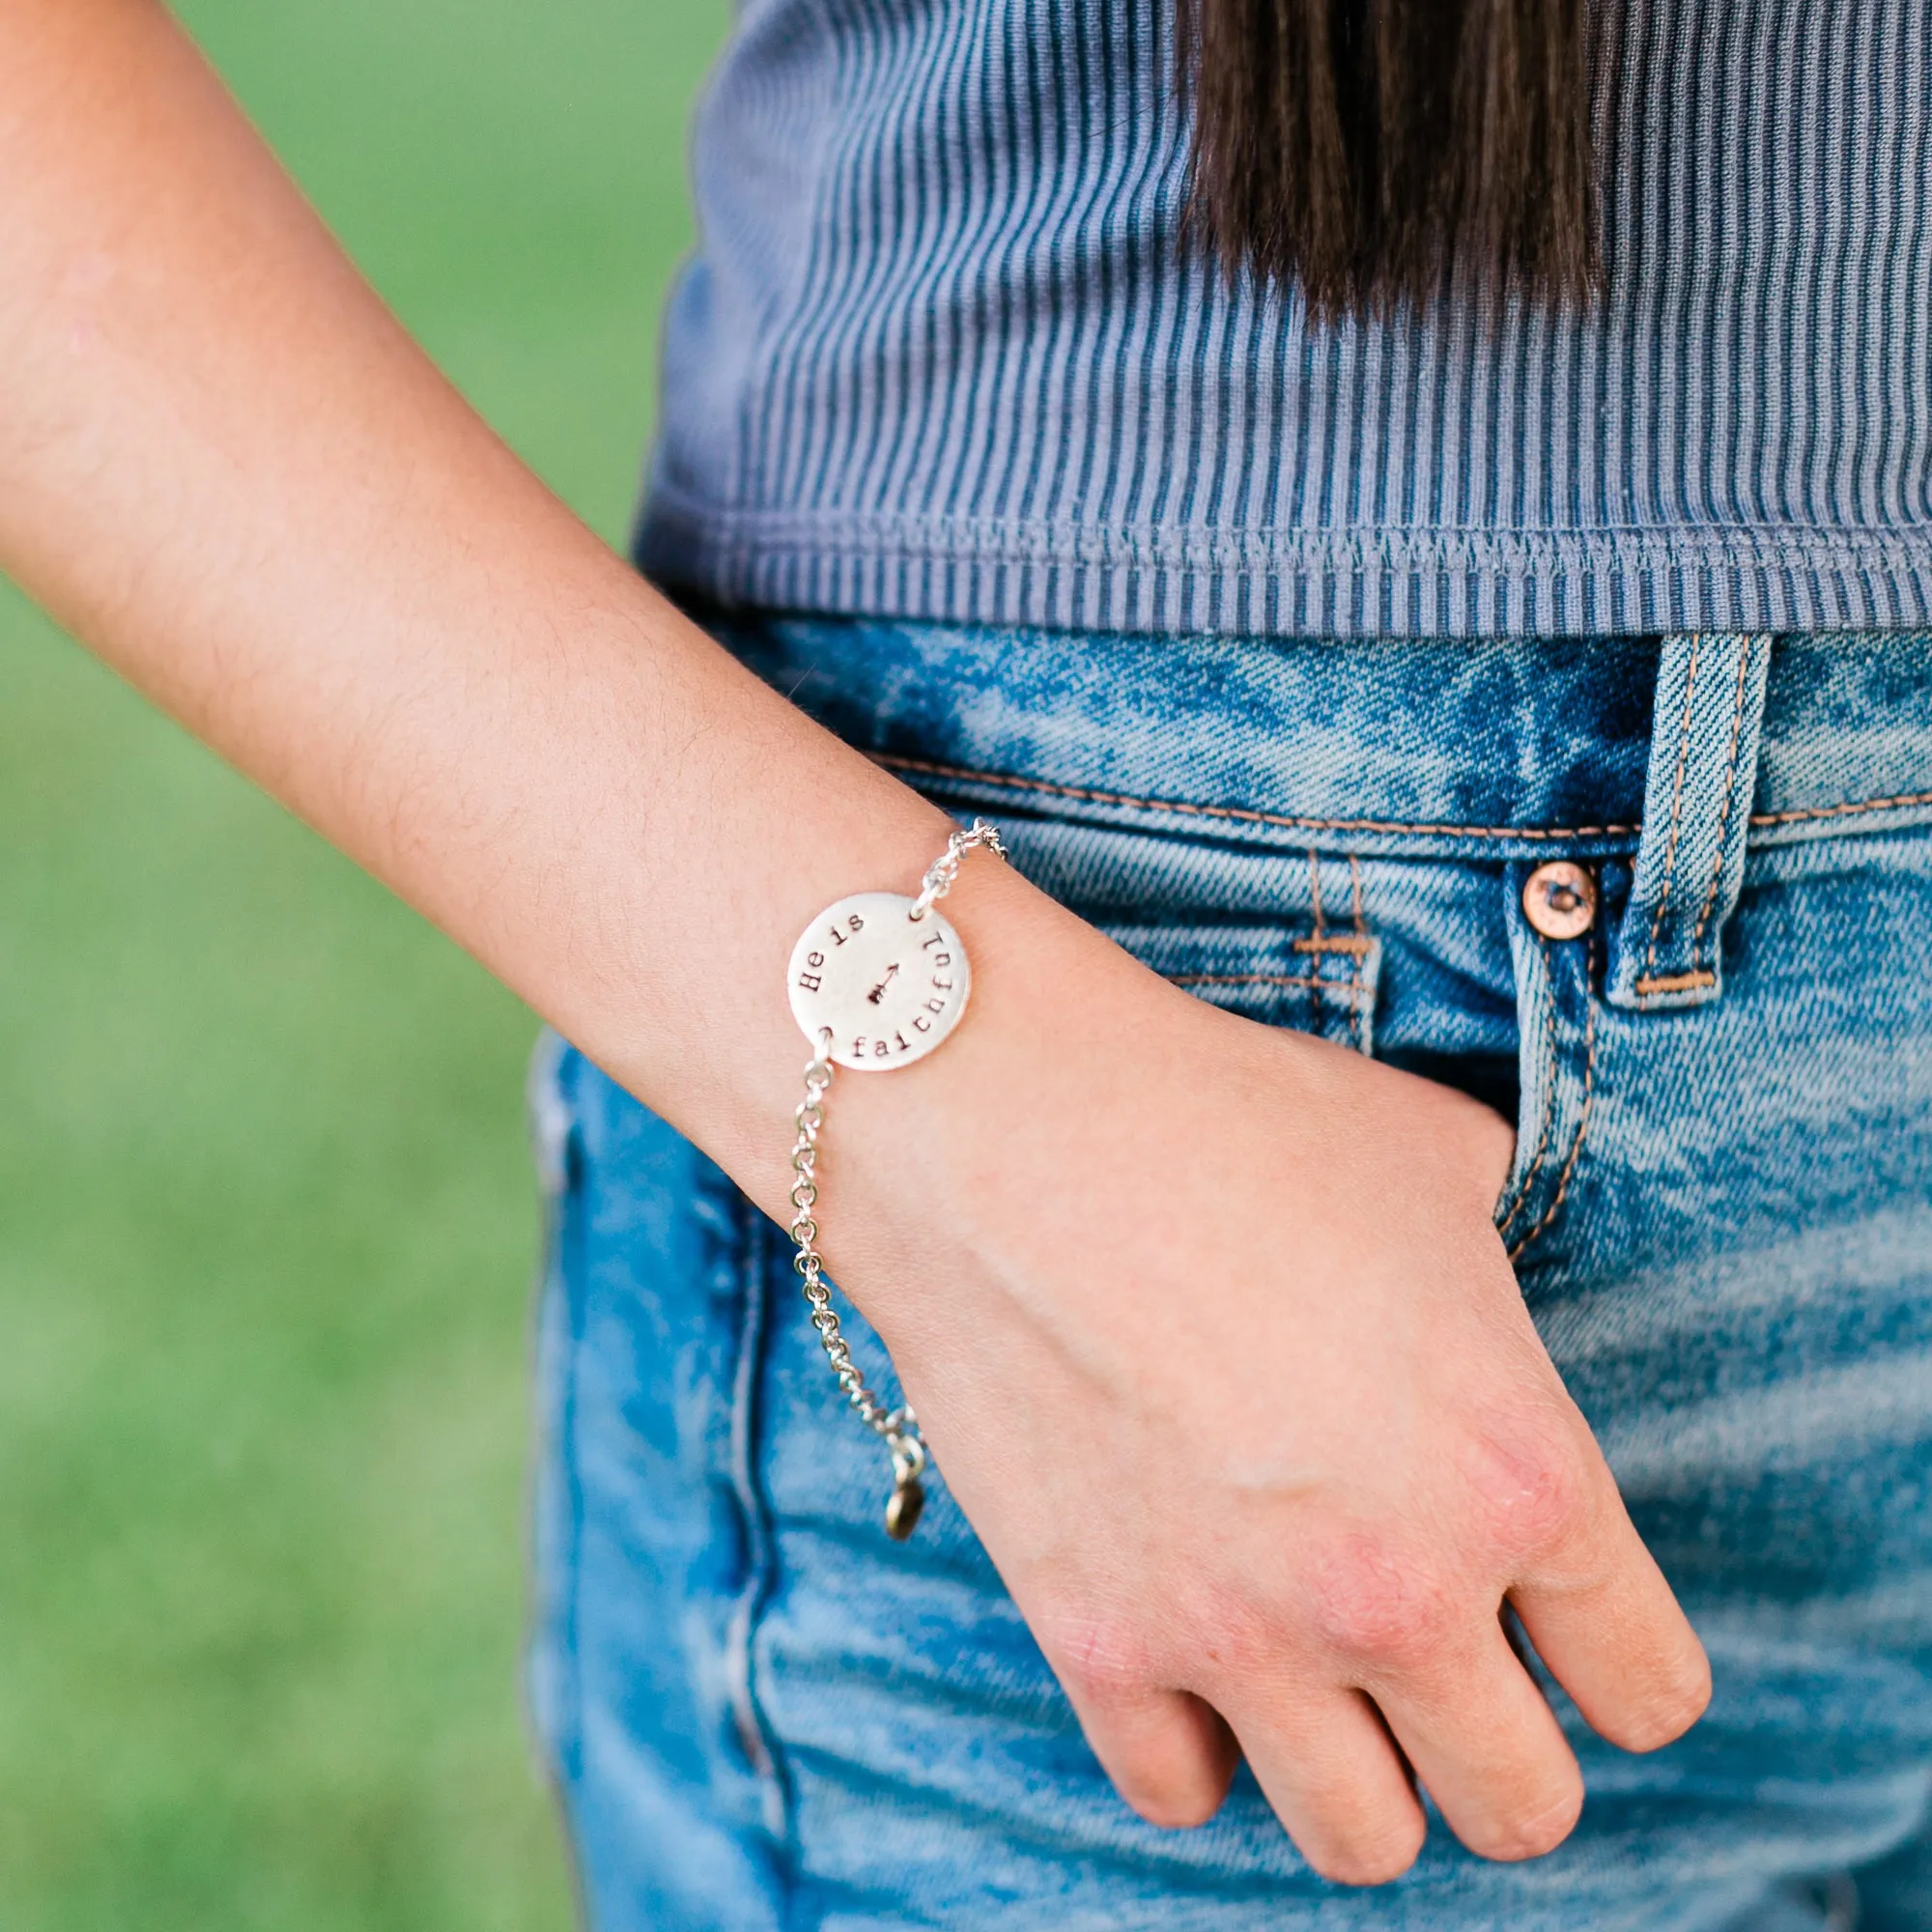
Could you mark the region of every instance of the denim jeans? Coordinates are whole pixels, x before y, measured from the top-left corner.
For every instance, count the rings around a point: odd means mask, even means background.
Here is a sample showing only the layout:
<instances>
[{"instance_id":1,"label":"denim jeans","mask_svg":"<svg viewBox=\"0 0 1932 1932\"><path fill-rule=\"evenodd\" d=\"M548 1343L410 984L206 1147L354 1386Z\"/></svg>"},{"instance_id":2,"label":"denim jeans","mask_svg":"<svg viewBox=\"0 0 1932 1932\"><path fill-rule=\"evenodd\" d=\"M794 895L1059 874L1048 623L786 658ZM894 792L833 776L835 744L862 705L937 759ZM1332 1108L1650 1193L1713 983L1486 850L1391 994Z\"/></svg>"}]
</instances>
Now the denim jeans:
<instances>
[{"instance_id":1,"label":"denim jeans","mask_svg":"<svg viewBox=\"0 0 1932 1932\"><path fill-rule=\"evenodd\" d=\"M765 617L717 627L739 655L826 724L952 809L996 816L1020 867L1166 977L1261 1023L1304 1029L1483 1094L1518 1116L1519 1152L1496 1216L1539 1328L1714 1661L1711 1712L1680 1744L1638 1759L1598 1741L1551 1688L1588 1783L1581 1825L1557 1853L1522 1866L1481 1862L1435 1822L1415 1868L1385 1889L1350 1892L1312 1875L1244 1773L1211 1825L1169 1833L1142 1824L1112 1792L992 1566L939 1479L911 1544L880 1533L878 1449L844 1410L809 1325L784 1239L711 1164L570 1049L551 1042L535 1069L537 1138L555 1204L544 1317L533 1706L562 1791L590 1922L602 1932L956 1926L1632 1931L1932 1926L1932 637L1712 637L1536 644L1347 644L1053 634ZM1598 893L1595 920L1566 938L1533 916L1551 861L1583 867ZM854 1347L893 1385L878 1338L851 1315Z\"/></svg>"}]
</instances>

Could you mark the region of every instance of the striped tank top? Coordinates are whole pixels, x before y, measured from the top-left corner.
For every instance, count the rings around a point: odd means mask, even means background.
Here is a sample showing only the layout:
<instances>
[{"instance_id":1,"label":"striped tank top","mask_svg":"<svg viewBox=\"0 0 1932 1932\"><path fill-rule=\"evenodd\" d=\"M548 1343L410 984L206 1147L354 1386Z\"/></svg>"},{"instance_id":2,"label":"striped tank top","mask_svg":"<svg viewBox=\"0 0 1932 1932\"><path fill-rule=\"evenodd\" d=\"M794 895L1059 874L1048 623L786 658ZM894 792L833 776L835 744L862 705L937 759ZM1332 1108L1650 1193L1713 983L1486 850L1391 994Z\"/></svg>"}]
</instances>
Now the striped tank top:
<instances>
[{"instance_id":1,"label":"striped tank top","mask_svg":"<svg viewBox=\"0 0 1932 1932\"><path fill-rule=\"evenodd\" d=\"M1452 294L1423 311L1332 327L1311 320L1293 290L1230 285L1180 244L1187 130L1174 89L1173 0L749 0L697 114L693 163L701 239L668 309L660 431L636 538L639 563L666 584L729 605L1117 631L1476 637L1932 626L1932 0L1605 0L1594 88L1608 275L1605 297L1578 314Z\"/></svg>"}]
</instances>

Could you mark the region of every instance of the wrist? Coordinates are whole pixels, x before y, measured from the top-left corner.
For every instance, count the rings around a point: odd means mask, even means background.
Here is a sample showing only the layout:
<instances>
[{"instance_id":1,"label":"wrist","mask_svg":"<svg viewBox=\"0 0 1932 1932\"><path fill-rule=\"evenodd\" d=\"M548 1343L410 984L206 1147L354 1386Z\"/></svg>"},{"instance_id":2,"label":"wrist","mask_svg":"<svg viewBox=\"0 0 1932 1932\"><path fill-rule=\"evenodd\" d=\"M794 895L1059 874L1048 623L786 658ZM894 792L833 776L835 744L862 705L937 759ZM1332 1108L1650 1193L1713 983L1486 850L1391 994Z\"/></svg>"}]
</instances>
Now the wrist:
<instances>
[{"instance_id":1,"label":"wrist","mask_svg":"<svg viewBox=\"0 0 1932 1932\"><path fill-rule=\"evenodd\" d=\"M1151 999L1180 998L1111 942L998 860L977 855L967 862L944 909L971 963L971 1002L953 1033L930 1055L889 1075L839 1067L827 1105L824 1222L835 1274L876 1325L890 1331L932 1300L930 1271L921 1254L924 1228L940 1217L958 1239L996 1250L1013 1218L1012 1177L1031 1174L1052 1187L1059 1154L1094 1113L1111 1114L1130 1103L1131 1068L1121 1045L1137 1037Z\"/></svg>"},{"instance_id":2,"label":"wrist","mask_svg":"<svg viewBox=\"0 0 1932 1932\"><path fill-rule=\"evenodd\" d=\"M972 989L970 955L961 935L938 909L975 849L1005 856L997 831L983 820L950 834L944 850L923 872L916 896L875 889L842 895L815 916L794 943L784 976L787 1003L808 1045L785 1178L794 1265L831 1373L860 1423L878 1438L890 1455L894 1480L883 1519L889 1535L901 1541L912 1533L923 1507L927 1447L912 1408L879 1392L851 1353L827 1278L819 1217L825 1208L819 1146L827 1122L826 1102L837 1066L861 1075L913 1070L945 1046L965 1015ZM847 1205L857 1206L865 1190L851 1189Z\"/></svg>"},{"instance_id":3,"label":"wrist","mask_svg":"<svg viewBox=\"0 0 1932 1932\"><path fill-rule=\"evenodd\" d=\"M703 640L703 664L724 666L736 715L706 733L704 827L690 834L661 818L626 864L633 895L616 903L614 919L634 933L623 953L634 962L605 1021L602 1046L565 1028L610 1072L720 1163L757 1206L782 1222L790 1218L786 1161L802 1072L812 1049L790 1008L787 965L800 936L829 906L852 895L878 892L911 896L957 826L943 810L818 726ZM1007 877L998 859L975 854L945 914L973 900L986 872ZM841 1111L856 1090L895 1085L920 1069L908 1067L894 1080L840 1071L837 1105ZM699 853L711 861L707 873L672 896L660 889L668 872L690 872ZM678 929L667 945L660 906L674 897Z\"/></svg>"}]
</instances>

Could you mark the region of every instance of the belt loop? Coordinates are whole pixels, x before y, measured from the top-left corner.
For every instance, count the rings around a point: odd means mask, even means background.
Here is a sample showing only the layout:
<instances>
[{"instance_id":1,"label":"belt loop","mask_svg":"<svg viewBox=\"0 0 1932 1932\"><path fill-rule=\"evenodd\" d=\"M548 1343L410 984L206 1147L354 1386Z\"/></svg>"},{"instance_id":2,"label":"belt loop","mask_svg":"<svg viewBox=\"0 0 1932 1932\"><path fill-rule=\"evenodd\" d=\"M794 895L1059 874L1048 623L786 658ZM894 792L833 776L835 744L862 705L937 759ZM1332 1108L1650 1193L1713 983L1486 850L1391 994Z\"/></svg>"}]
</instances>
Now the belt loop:
<instances>
[{"instance_id":1,"label":"belt loop","mask_svg":"<svg viewBox=\"0 0 1932 1932\"><path fill-rule=\"evenodd\" d=\"M1664 637L1660 659L1641 836L1630 898L1621 922L1605 991L1610 1004L1638 1011L1683 1008L1715 1000L1721 991L1720 934L1740 891L1772 640L1768 634L1682 634Z\"/></svg>"}]
</instances>

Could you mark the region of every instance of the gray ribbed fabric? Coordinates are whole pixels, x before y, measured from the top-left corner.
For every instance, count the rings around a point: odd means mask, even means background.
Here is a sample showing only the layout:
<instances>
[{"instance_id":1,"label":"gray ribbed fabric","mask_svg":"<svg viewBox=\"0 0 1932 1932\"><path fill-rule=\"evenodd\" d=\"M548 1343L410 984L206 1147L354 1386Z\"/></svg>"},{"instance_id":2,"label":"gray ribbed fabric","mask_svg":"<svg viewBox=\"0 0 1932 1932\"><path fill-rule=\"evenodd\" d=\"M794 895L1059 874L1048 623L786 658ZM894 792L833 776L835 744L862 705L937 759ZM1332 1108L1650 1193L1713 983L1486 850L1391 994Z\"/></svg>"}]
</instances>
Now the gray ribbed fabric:
<instances>
[{"instance_id":1,"label":"gray ribbed fabric","mask_svg":"<svg viewBox=\"0 0 1932 1932\"><path fill-rule=\"evenodd\" d=\"M1582 318L1452 299L1424 316L1333 329L1311 326L1296 298L1226 288L1177 246L1186 134L1172 93L1171 0L750 0L698 118L694 163L703 241L668 316L661 438L639 533L639 560L659 578L730 603L1110 630L1486 636L1927 625L1932 601L1932 0L1609 0L1598 86L1610 281L1606 300Z\"/></svg>"}]
</instances>

